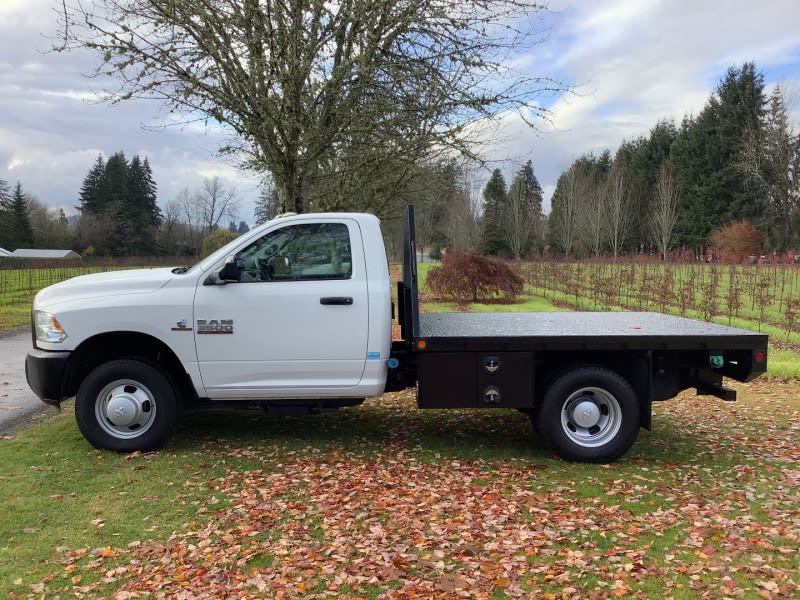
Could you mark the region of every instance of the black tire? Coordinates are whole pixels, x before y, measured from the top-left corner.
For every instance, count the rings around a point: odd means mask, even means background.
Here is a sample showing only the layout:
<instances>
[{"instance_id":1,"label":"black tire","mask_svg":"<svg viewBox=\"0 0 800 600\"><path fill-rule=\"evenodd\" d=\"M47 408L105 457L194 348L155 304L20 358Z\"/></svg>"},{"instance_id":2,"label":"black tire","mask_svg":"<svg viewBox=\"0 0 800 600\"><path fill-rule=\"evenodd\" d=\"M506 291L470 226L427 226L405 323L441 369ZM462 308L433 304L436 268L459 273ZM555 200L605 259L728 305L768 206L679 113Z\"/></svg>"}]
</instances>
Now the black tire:
<instances>
[{"instance_id":1,"label":"black tire","mask_svg":"<svg viewBox=\"0 0 800 600\"><path fill-rule=\"evenodd\" d=\"M615 372L601 367L586 366L572 370L562 375L553 382L536 408L531 418L539 437L561 457L570 461L598 463L608 463L617 459L630 449L637 437L641 422L641 407L635 392L627 381Z\"/></svg>"},{"instance_id":2,"label":"black tire","mask_svg":"<svg viewBox=\"0 0 800 600\"><path fill-rule=\"evenodd\" d=\"M75 413L78 426L85 439L96 448L120 452L149 451L161 448L171 436L177 424L180 408L177 393L170 377L155 365L137 359L117 359L98 365L83 381L76 396Z\"/></svg>"}]
</instances>

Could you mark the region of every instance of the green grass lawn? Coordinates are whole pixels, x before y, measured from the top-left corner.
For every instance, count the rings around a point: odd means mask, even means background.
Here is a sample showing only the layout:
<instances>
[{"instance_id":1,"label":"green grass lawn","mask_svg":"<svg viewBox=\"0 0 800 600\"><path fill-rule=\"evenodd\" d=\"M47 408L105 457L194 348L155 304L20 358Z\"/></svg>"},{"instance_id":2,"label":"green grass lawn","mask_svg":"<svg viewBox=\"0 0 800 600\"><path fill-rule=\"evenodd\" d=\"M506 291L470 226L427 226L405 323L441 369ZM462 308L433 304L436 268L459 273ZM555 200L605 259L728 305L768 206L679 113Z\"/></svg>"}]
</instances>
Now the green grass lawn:
<instances>
[{"instance_id":1,"label":"green grass lawn","mask_svg":"<svg viewBox=\"0 0 800 600\"><path fill-rule=\"evenodd\" d=\"M190 414L169 446L161 453L125 456L92 450L77 431L70 411L0 443L0 594L4 597L176 597L256 597L453 598L460 594L473 598L546 597L764 597L796 597L800 589L800 566L795 559L799 533L800 397L795 386L768 382L738 386L741 402L731 404L687 394L655 407L653 432L642 431L632 450L618 462L607 466L567 464L553 457L533 435L527 417L514 411L421 411L408 391L368 400L362 407L305 418L270 418L254 412Z\"/></svg>"},{"instance_id":2,"label":"green grass lawn","mask_svg":"<svg viewBox=\"0 0 800 600\"><path fill-rule=\"evenodd\" d=\"M552 598L675 597L788 598L800 595L800 569L795 556L800 537L800 470L800 394L795 383L759 381L737 387L740 402L728 403L689 394L654 406L654 431L642 431L633 449L614 465L571 465L555 458L533 434L526 415L510 410L417 410L411 391L368 400L363 406L306 418L268 417L258 412L190 413L164 452L125 456L93 450L79 435L69 403L62 414L0 443L0 597L157 598L161 597L306 598ZM797 377L798 356L792 347L770 350L770 371L783 378ZM471 304L465 310L562 310L543 297L532 295L513 305Z\"/></svg>"},{"instance_id":3,"label":"green grass lawn","mask_svg":"<svg viewBox=\"0 0 800 600\"><path fill-rule=\"evenodd\" d=\"M13 305L0 307L0 330L5 329L9 329L24 326L30 326L31 320L31 302L24 302Z\"/></svg>"}]
</instances>

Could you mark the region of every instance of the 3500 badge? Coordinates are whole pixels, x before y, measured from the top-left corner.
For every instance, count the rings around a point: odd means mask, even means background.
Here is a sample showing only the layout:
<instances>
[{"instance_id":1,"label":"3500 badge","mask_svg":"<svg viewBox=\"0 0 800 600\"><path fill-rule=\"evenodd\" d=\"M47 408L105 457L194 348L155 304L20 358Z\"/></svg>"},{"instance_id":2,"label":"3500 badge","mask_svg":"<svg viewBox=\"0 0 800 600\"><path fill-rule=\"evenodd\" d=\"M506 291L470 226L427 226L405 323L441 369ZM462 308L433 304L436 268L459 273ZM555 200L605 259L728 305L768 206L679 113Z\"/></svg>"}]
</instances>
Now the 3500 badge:
<instances>
[{"instance_id":1,"label":"3500 badge","mask_svg":"<svg viewBox=\"0 0 800 600\"><path fill-rule=\"evenodd\" d=\"M221 319L223 320L197 320L197 334L232 334L234 331L233 320Z\"/></svg>"}]
</instances>

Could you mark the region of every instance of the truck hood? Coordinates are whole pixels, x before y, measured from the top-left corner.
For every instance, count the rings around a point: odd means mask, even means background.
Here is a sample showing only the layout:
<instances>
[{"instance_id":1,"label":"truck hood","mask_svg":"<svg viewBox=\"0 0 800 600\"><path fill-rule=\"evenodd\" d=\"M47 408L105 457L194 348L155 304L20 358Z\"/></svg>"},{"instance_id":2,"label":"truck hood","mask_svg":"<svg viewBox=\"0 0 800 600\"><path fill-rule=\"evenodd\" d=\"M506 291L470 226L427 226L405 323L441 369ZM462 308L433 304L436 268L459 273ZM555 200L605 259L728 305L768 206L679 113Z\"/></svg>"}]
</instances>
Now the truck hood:
<instances>
[{"instance_id":1,"label":"truck hood","mask_svg":"<svg viewBox=\"0 0 800 600\"><path fill-rule=\"evenodd\" d=\"M75 277L45 288L38 293L34 301L34 308L43 308L64 302L80 299L86 299L101 296L105 297L129 294L142 294L152 292L162 287L175 277L170 268L157 268L153 269L140 269L99 273Z\"/></svg>"}]
</instances>

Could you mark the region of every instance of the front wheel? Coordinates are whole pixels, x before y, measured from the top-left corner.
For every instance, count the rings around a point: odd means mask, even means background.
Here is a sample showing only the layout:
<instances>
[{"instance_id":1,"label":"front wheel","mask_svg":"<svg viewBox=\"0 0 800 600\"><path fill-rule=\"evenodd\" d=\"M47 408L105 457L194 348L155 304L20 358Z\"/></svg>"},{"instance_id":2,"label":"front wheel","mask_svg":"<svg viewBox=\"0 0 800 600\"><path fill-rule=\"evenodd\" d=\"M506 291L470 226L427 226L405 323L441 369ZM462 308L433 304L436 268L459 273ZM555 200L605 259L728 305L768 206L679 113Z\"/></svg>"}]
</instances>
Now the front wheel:
<instances>
[{"instance_id":1,"label":"front wheel","mask_svg":"<svg viewBox=\"0 0 800 600\"><path fill-rule=\"evenodd\" d=\"M75 413L78 426L85 439L98 449L106 449L119 452L148 451L157 449L164 445L173 432L177 423L179 410L178 399L173 383L167 375L154 365L136 359L118 359L101 364L88 375L81 385L76 397Z\"/></svg>"},{"instance_id":2,"label":"front wheel","mask_svg":"<svg viewBox=\"0 0 800 600\"><path fill-rule=\"evenodd\" d=\"M615 372L599 367L582 367L566 373L557 379L548 389L533 416L534 427L546 443L562 458L573 461L604 463L614 461L625 453L634 443L640 426L641 412L638 398L629 383Z\"/></svg>"}]
</instances>

